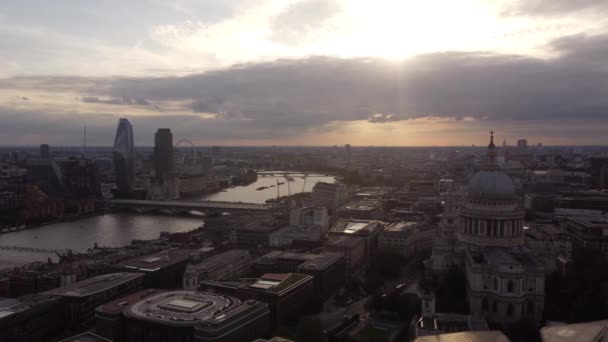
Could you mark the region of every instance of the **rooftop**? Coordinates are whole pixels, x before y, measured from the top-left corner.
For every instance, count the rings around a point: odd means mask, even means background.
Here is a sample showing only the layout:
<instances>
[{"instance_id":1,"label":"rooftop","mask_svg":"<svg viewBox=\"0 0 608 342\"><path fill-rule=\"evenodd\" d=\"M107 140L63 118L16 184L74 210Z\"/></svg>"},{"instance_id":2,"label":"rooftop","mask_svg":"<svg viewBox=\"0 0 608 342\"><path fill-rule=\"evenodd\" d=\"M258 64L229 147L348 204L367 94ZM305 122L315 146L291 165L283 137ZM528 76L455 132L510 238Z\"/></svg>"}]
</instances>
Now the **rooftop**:
<instances>
[{"instance_id":1,"label":"rooftop","mask_svg":"<svg viewBox=\"0 0 608 342\"><path fill-rule=\"evenodd\" d=\"M509 342L509 340L502 332L498 331L480 331L476 332L463 332L443 334L419 337L414 340L414 342Z\"/></svg>"},{"instance_id":2,"label":"rooftop","mask_svg":"<svg viewBox=\"0 0 608 342\"><path fill-rule=\"evenodd\" d=\"M574 324L566 324L543 327L540 332L543 342L592 342L605 341L608 337L608 320L599 321Z\"/></svg>"},{"instance_id":3,"label":"rooftop","mask_svg":"<svg viewBox=\"0 0 608 342\"><path fill-rule=\"evenodd\" d=\"M156 323L172 325L195 325L201 323L207 325L219 325L250 309L260 305L260 302L249 300L242 302L238 299L233 297L202 292L190 291L172 291L170 292L164 292L151 296L132 305L124 311L126 316L136 319L151 321Z\"/></svg>"},{"instance_id":4,"label":"rooftop","mask_svg":"<svg viewBox=\"0 0 608 342\"><path fill-rule=\"evenodd\" d=\"M253 280L253 282L249 283L249 287L275 293L279 293L299 283L312 279L312 277L308 275L295 273L277 274L274 273L264 274L264 275L258 279Z\"/></svg>"},{"instance_id":5,"label":"rooftop","mask_svg":"<svg viewBox=\"0 0 608 342\"><path fill-rule=\"evenodd\" d=\"M359 236L355 236L343 235L341 236L328 236L325 246L330 247L334 246L335 247L341 247L352 248L356 246L365 242L365 237Z\"/></svg>"},{"instance_id":6,"label":"rooftop","mask_svg":"<svg viewBox=\"0 0 608 342\"><path fill-rule=\"evenodd\" d=\"M36 307L48 304L56 303L59 299L47 295L37 294L31 294L16 298L8 298L0 300L0 319L11 316L18 313L27 311Z\"/></svg>"},{"instance_id":7,"label":"rooftop","mask_svg":"<svg viewBox=\"0 0 608 342\"><path fill-rule=\"evenodd\" d=\"M157 271L165 267L188 260L192 250L186 250L178 249L176 250L167 250L130 259L120 263L117 266L133 270L144 272L152 272Z\"/></svg>"},{"instance_id":8,"label":"rooftop","mask_svg":"<svg viewBox=\"0 0 608 342\"><path fill-rule=\"evenodd\" d=\"M279 261L280 259L287 260L294 260L303 262L298 267L299 269L306 270L321 270L326 268L342 258L343 258L342 253L322 253L318 254L283 251L273 251L255 260L255 263L262 264L274 263Z\"/></svg>"},{"instance_id":9,"label":"rooftop","mask_svg":"<svg viewBox=\"0 0 608 342\"><path fill-rule=\"evenodd\" d=\"M98 311L111 314L117 314L122 312L124 308L129 306L143 299L151 296L157 294L161 293L166 292L165 290L151 289L145 289L116 299L112 301L106 303L98 307Z\"/></svg>"},{"instance_id":10,"label":"rooftop","mask_svg":"<svg viewBox=\"0 0 608 342\"><path fill-rule=\"evenodd\" d=\"M110 340L105 338L91 332L85 332L65 339L58 342L113 342Z\"/></svg>"},{"instance_id":11,"label":"rooftop","mask_svg":"<svg viewBox=\"0 0 608 342\"><path fill-rule=\"evenodd\" d=\"M384 224L380 221L360 220L339 220L330 231L330 233L349 234L369 234L382 229Z\"/></svg>"},{"instance_id":12,"label":"rooftop","mask_svg":"<svg viewBox=\"0 0 608 342\"><path fill-rule=\"evenodd\" d=\"M423 222L413 221L403 222L392 223L385 228L382 234L399 235L408 235L414 232L425 228L429 228L430 226Z\"/></svg>"},{"instance_id":13,"label":"rooftop","mask_svg":"<svg viewBox=\"0 0 608 342\"><path fill-rule=\"evenodd\" d=\"M67 297L74 297L76 298L85 297L111 289L120 285L134 280L138 278L143 277L143 273L130 273L125 272L121 273L114 273L97 276L75 283L71 285L43 292L45 294Z\"/></svg>"},{"instance_id":14,"label":"rooftop","mask_svg":"<svg viewBox=\"0 0 608 342\"><path fill-rule=\"evenodd\" d=\"M375 210L381 207L382 203L380 200L370 199L363 200L359 200L350 202L343 206L338 209L340 211L350 210L351 211L370 211Z\"/></svg>"},{"instance_id":15,"label":"rooftop","mask_svg":"<svg viewBox=\"0 0 608 342\"><path fill-rule=\"evenodd\" d=\"M192 267L200 271L212 270L231 262L236 259L249 255L249 251L237 249L232 249L219 254L215 255L203 260L196 264L189 265L188 267Z\"/></svg>"}]
</instances>

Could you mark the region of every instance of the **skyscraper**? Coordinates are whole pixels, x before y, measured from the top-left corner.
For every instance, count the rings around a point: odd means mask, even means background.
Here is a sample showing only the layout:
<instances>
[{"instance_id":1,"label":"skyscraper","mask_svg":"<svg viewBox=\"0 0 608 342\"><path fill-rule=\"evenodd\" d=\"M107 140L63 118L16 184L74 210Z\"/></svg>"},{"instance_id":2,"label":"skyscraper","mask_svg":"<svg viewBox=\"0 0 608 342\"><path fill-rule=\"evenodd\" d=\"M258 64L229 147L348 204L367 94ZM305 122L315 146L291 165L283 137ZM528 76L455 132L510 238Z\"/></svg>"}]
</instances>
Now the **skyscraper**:
<instances>
[{"instance_id":1,"label":"skyscraper","mask_svg":"<svg viewBox=\"0 0 608 342\"><path fill-rule=\"evenodd\" d=\"M40 147L40 158L43 159L49 159L50 157L50 148L48 144L41 144Z\"/></svg>"},{"instance_id":2,"label":"skyscraper","mask_svg":"<svg viewBox=\"0 0 608 342\"><path fill-rule=\"evenodd\" d=\"M128 120L122 117L119 121L114 142L114 161L118 196L126 196L133 191L135 183L135 174L134 151L133 135L132 126Z\"/></svg>"},{"instance_id":3,"label":"skyscraper","mask_svg":"<svg viewBox=\"0 0 608 342\"><path fill-rule=\"evenodd\" d=\"M155 134L154 161L156 177L161 183L164 183L172 180L174 171L173 146L173 136L170 129L166 128L159 128Z\"/></svg>"}]
</instances>

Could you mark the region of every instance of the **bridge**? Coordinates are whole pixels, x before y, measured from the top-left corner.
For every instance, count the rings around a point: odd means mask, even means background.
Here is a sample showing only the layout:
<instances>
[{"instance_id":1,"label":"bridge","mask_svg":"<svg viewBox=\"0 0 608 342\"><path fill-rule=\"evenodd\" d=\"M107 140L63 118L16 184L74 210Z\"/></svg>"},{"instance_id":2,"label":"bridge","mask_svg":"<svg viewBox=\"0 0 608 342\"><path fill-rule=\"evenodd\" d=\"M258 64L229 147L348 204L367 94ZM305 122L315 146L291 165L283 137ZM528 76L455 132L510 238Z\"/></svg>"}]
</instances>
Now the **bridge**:
<instances>
[{"instance_id":1,"label":"bridge","mask_svg":"<svg viewBox=\"0 0 608 342\"><path fill-rule=\"evenodd\" d=\"M120 208L160 209L181 210L188 211L192 210L201 211L267 211L275 209L274 204L238 202L214 201L192 201L170 200L138 200L116 199L109 202L114 206Z\"/></svg>"},{"instance_id":2,"label":"bridge","mask_svg":"<svg viewBox=\"0 0 608 342\"><path fill-rule=\"evenodd\" d=\"M256 171L259 177L260 176L264 177L269 176L288 176L309 177L323 177L332 176L332 174L326 173L313 172L291 171Z\"/></svg>"},{"instance_id":3,"label":"bridge","mask_svg":"<svg viewBox=\"0 0 608 342\"><path fill-rule=\"evenodd\" d=\"M67 254L71 251L67 249L55 249L37 248L31 247L11 246L0 246L0 250L10 251L25 252L43 253L58 254Z\"/></svg>"}]
</instances>

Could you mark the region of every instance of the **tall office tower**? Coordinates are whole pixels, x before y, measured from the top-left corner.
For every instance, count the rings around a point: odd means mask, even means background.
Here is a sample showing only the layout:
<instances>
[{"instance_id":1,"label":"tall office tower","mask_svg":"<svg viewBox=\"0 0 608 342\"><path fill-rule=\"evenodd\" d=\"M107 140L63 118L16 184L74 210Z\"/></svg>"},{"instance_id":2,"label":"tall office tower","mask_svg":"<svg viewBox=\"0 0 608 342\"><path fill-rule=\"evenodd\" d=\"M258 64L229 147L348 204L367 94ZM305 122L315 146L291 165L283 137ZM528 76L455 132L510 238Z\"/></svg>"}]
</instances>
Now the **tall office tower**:
<instances>
[{"instance_id":1,"label":"tall office tower","mask_svg":"<svg viewBox=\"0 0 608 342\"><path fill-rule=\"evenodd\" d=\"M594 189L608 189L608 158L604 157L595 157L591 159L591 168L590 170L591 182Z\"/></svg>"},{"instance_id":2,"label":"tall office tower","mask_svg":"<svg viewBox=\"0 0 608 342\"><path fill-rule=\"evenodd\" d=\"M517 142L517 147L520 149L527 149L528 145L527 147L527 140L525 139L519 139Z\"/></svg>"},{"instance_id":3,"label":"tall office tower","mask_svg":"<svg viewBox=\"0 0 608 342\"><path fill-rule=\"evenodd\" d=\"M41 144L40 147L40 158L43 159L49 159L50 157L50 148L48 144Z\"/></svg>"},{"instance_id":4,"label":"tall office tower","mask_svg":"<svg viewBox=\"0 0 608 342\"><path fill-rule=\"evenodd\" d=\"M128 120L122 117L119 121L114 142L114 152L113 150L115 169L116 179L118 194L122 196L128 195L134 189L135 181L135 165L133 135L132 126Z\"/></svg>"},{"instance_id":5,"label":"tall office tower","mask_svg":"<svg viewBox=\"0 0 608 342\"><path fill-rule=\"evenodd\" d=\"M173 146L173 136L169 128L159 128L155 134L155 138L154 157L156 177L161 183L164 183L172 180L174 171Z\"/></svg>"}]
</instances>

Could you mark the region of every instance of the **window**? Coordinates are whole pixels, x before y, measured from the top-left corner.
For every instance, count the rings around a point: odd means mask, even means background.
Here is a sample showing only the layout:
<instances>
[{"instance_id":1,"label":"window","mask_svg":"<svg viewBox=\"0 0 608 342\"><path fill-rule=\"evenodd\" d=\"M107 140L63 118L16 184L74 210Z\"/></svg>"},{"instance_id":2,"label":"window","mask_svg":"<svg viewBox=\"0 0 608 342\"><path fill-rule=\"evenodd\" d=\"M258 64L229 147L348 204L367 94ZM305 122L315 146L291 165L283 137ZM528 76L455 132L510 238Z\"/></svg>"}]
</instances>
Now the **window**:
<instances>
[{"instance_id":1,"label":"window","mask_svg":"<svg viewBox=\"0 0 608 342\"><path fill-rule=\"evenodd\" d=\"M534 313L534 302L530 301L528 301L527 304L527 312L530 313Z\"/></svg>"},{"instance_id":2,"label":"window","mask_svg":"<svg viewBox=\"0 0 608 342\"><path fill-rule=\"evenodd\" d=\"M487 298L483 298L482 301L482 310L484 311L488 309L488 302Z\"/></svg>"},{"instance_id":3,"label":"window","mask_svg":"<svg viewBox=\"0 0 608 342\"><path fill-rule=\"evenodd\" d=\"M495 314L498 310L497 307L497 303L494 301L492 305L492 310Z\"/></svg>"},{"instance_id":4,"label":"window","mask_svg":"<svg viewBox=\"0 0 608 342\"><path fill-rule=\"evenodd\" d=\"M513 304L508 304L507 310L507 314L508 316L512 316L513 314Z\"/></svg>"},{"instance_id":5,"label":"window","mask_svg":"<svg viewBox=\"0 0 608 342\"><path fill-rule=\"evenodd\" d=\"M493 289L496 290L498 289L498 283L496 278L494 278L493 281Z\"/></svg>"},{"instance_id":6,"label":"window","mask_svg":"<svg viewBox=\"0 0 608 342\"><path fill-rule=\"evenodd\" d=\"M510 293L512 293L514 289L514 285L512 280L509 280L507 284L507 291Z\"/></svg>"}]
</instances>

